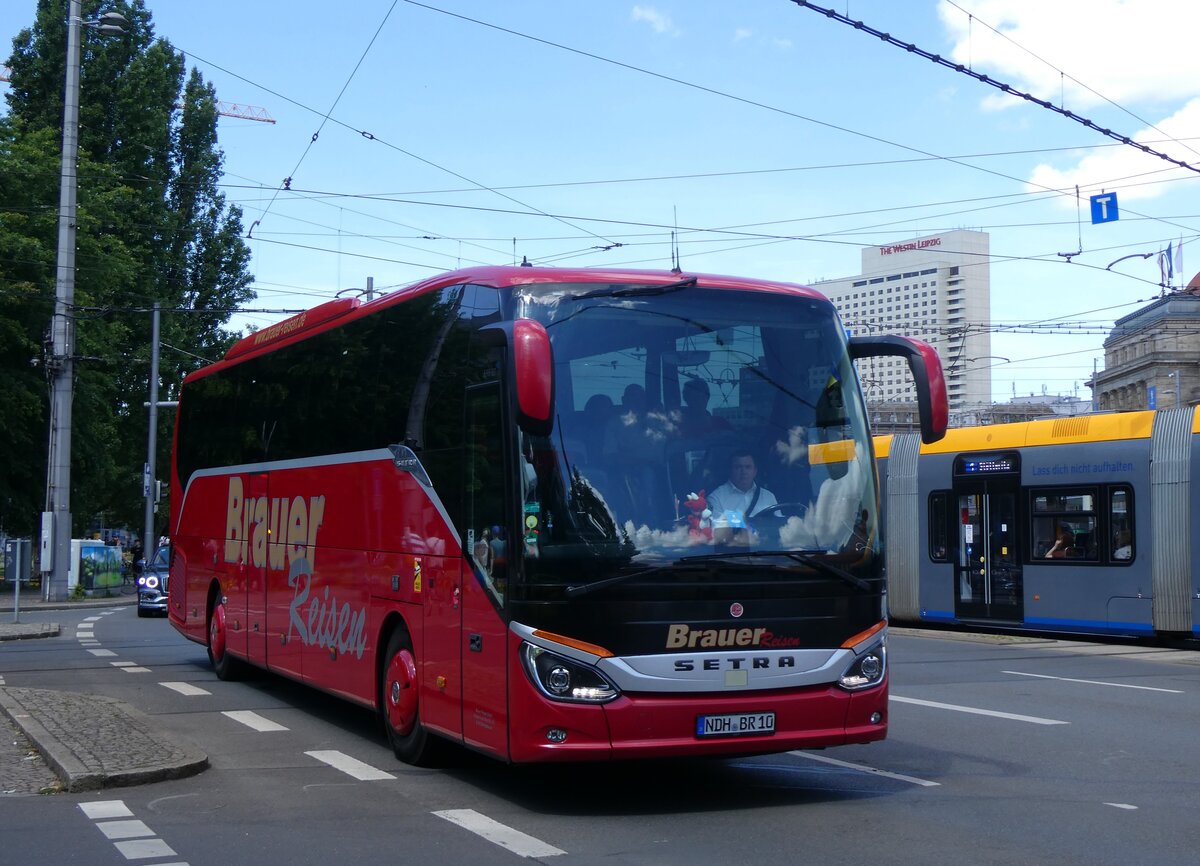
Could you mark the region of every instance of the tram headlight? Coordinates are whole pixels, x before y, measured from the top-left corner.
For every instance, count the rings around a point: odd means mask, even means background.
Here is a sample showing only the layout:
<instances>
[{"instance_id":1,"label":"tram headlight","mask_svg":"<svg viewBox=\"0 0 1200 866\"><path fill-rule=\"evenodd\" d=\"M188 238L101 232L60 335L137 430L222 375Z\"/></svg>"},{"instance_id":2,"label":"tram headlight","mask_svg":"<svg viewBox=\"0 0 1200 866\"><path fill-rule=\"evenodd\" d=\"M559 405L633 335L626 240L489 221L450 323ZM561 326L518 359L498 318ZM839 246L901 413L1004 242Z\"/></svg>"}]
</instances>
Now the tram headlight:
<instances>
[{"instance_id":1,"label":"tram headlight","mask_svg":"<svg viewBox=\"0 0 1200 866\"><path fill-rule=\"evenodd\" d=\"M588 703L606 703L619 695L619 689L594 667L570 659L530 643L524 643L521 650L522 659L526 672L542 694L554 700Z\"/></svg>"},{"instance_id":2,"label":"tram headlight","mask_svg":"<svg viewBox=\"0 0 1200 866\"><path fill-rule=\"evenodd\" d=\"M852 691L868 688L878 685L883 679L886 673L886 647L884 643L880 642L859 655L855 658L839 679L839 685L844 689Z\"/></svg>"}]
</instances>

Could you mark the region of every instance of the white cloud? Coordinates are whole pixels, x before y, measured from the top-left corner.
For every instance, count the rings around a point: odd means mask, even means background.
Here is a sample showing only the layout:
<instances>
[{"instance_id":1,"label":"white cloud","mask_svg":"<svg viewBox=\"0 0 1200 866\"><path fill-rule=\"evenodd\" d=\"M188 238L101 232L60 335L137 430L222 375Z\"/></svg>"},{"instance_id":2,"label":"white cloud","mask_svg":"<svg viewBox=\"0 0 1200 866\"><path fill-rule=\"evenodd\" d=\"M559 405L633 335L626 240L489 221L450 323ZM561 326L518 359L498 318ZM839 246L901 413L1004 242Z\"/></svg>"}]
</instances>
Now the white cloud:
<instances>
[{"instance_id":1,"label":"white cloud","mask_svg":"<svg viewBox=\"0 0 1200 866\"><path fill-rule=\"evenodd\" d=\"M748 28L740 27L735 30L734 37L734 42L741 42L751 38L754 32Z\"/></svg>"},{"instance_id":2,"label":"white cloud","mask_svg":"<svg viewBox=\"0 0 1200 866\"><path fill-rule=\"evenodd\" d=\"M1173 168L1173 164L1128 145L1093 150L1078 159L1074 165L1067 168L1057 168L1048 164L1039 164L1030 177L1031 188L1071 189L1078 184L1083 195L1096 194L1106 187L1110 190L1119 189L1121 201L1152 198L1170 189L1171 184L1163 182L1184 177L1194 179L1196 174L1185 169ZM1200 156L1182 145L1165 139L1194 137L1200 134L1200 97L1196 97L1174 114L1156 123L1157 129L1143 129L1129 137L1158 151L1193 164L1200 164ZM1075 206L1072 200L1064 198L1062 203L1071 207ZM1200 148L1200 143L1192 143L1192 147Z\"/></svg>"},{"instance_id":3,"label":"white cloud","mask_svg":"<svg viewBox=\"0 0 1200 866\"><path fill-rule=\"evenodd\" d=\"M1121 103L1141 101L1176 101L1196 96L1200 79L1200 52L1195 51L1195 34L1200 26L1200 6L1171 0L959 0L939 3L939 13L954 43L951 58L1059 105L1065 97L1067 109L1080 110L1112 101Z\"/></svg>"},{"instance_id":4,"label":"white cloud","mask_svg":"<svg viewBox=\"0 0 1200 866\"><path fill-rule=\"evenodd\" d=\"M678 32L669 16L652 7L639 5L633 7L631 17L633 21L648 23L656 33L665 33L676 36Z\"/></svg>"},{"instance_id":5,"label":"white cloud","mask_svg":"<svg viewBox=\"0 0 1200 866\"><path fill-rule=\"evenodd\" d=\"M1165 0L956 0L953 4L943 0L937 9L954 45L949 56L956 62L1071 111L1173 157L1193 163L1200 162L1200 156L1175 140L1200 137L1200 52L1194 51L1194 35L1200 27L1200 6ZM1031 188L1073 189L1077 184L1084 195L1120 187L1122 200L1154 197L1171 187L1154 181L1194 174L1127 145L1080 152L1072 165L1038 165L1030 177ZM1029 103L984 87L980 107L1001 112ZM1098 143L1112 141L1095 131L1091 134ZM1063 197L1064 205L1074 207L1074 199ZM1136 177L1143 184L1125 186Z\"/></svg>"}]
</instances>

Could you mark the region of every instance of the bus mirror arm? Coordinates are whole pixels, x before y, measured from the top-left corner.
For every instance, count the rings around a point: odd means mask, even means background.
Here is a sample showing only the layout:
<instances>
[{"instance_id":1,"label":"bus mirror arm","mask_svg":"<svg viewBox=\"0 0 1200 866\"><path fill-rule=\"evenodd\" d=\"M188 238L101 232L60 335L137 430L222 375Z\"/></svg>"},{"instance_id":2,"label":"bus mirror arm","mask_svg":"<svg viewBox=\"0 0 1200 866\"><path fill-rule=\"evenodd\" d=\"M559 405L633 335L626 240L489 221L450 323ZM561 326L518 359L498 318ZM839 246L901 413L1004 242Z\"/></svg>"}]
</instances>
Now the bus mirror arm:
<instances>
[{"instance_id":1,"label":"bus mirror arm","mask_svg":"<svg viewBox=\"0 0 1200 866\"><path fill-rule=\"evenodd\" d=\"M489 345L504 345L508 351L508 374L515 387L519 428L532 435L540 436L549 435L553 423L555 390L553 355L548 333L542 324L532 319L522 318L486 326L479 333Z\"/></svg>"},{"instance_id":2,"label":"bus mirror arm","mask_svg":"<svg viewBox=\"0 0 1200 866\"><path fill-rule=\"evenodd\" d=\"M942 366L935 349L929 344L918 339L893 335L851 337L849 341L849 351L852 361L864 358L886 356L905 357L915 380L922 441L926 444L942 440L948 425L948 399Z\"/></svg>"}]
</instances>

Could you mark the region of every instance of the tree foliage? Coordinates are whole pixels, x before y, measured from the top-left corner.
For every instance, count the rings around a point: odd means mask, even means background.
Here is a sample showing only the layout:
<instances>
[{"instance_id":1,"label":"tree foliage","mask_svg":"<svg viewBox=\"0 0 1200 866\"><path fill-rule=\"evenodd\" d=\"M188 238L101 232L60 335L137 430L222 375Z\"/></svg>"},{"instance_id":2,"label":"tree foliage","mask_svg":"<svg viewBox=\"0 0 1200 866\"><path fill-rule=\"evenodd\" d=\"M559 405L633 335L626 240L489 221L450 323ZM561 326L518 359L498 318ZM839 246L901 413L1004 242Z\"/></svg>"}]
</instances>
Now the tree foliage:
<instances>
[{"instance_id":1,"label":"tree foliage","mask_svg":"<svg viewBox=\"0 0 1200 866\"><path fill-rule=\"evenodd\" d=\"M156 36L144 2L82 0L84 22L95 20L102 11L119 11L130 22L124 35L106 36L82 26L76 270L75 274L76 372L73 407L72 511L77 535L97 523L142 527L142 468L146 458L152 305L161 303L160 399L170 399L185 374L222 353L236 336L225 329L230 312L253 297L240 209L227 204L219 188L222 167L215 91L170 43ZM0 451L0 527L12 534L30 534L45 503L50 383L44 371L56 289L56 261L68 0L39 0L34 22L13 39L7 116L0 119ZM166 479L174 413L160 412L158 477ZM156 531L166 529L164 508Z\"/></svg>"}]
</instances>

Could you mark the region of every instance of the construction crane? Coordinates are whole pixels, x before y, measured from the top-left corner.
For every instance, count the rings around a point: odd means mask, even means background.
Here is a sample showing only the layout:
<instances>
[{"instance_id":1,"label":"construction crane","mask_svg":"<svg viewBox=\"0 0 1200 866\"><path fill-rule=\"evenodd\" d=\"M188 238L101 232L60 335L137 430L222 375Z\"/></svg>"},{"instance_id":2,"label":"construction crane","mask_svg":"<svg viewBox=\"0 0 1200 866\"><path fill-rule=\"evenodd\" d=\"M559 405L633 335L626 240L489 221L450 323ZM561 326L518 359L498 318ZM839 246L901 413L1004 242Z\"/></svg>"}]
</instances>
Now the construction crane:
<instances>
[{"instance_id":1,"label":"construction crane","mask_svg":"<svg viewBox=\"0 0 1200 866\"><path fill-rule=\"evenodd\" d=\"M266 123L275 124L276 122L265 108L245 104L216 101L216 107L218 115ZM11 68L4 64L0 69L0 82L11 82ZM176 108L183 107L177 104Z\"/></svg>"}]
</instances>

